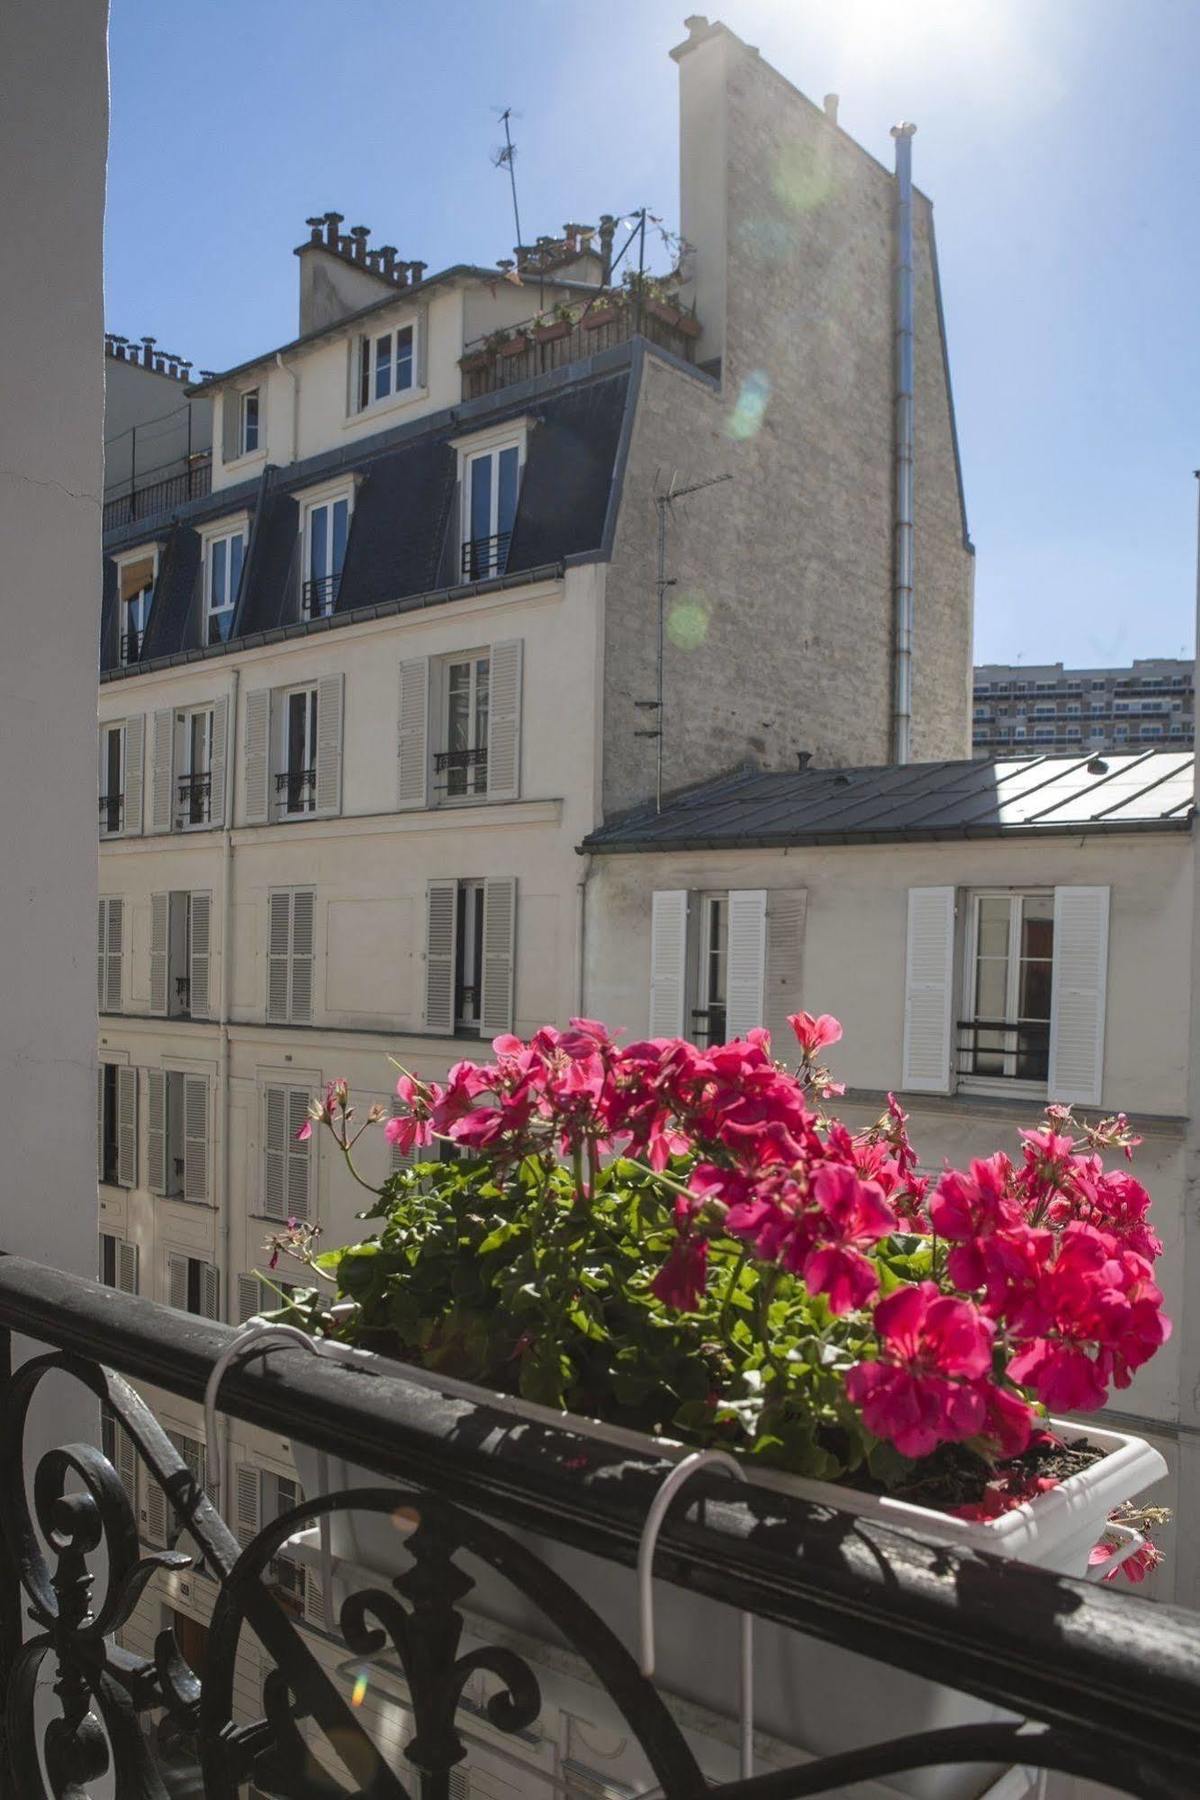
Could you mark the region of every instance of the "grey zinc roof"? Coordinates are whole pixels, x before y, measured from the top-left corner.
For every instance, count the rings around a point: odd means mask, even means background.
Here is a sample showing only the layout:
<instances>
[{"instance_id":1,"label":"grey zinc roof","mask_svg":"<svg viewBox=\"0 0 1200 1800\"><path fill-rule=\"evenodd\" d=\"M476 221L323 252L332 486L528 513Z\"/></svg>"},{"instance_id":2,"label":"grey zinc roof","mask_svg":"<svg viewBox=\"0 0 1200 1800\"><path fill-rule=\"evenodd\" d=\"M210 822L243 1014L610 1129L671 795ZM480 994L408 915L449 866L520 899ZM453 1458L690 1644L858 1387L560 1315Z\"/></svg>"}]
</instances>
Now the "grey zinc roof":
<instances>
[{"instance_id":1,"label":"grey zinc roof","mask_svg":"<svg viewBox=\"0 0 1200 1800\"><path fill-rule=\"evenodd\" d=\"M647 804L608 822L585 840L581 849L595 853L973 838L1018 834L1037 835L1188 829L1193 815L1194 755L1186 750L1149 750L1091 755L1053 755L845 769L807 769L785 773L744 769L668 798L660 814Z\"/></svg>"}]
</instances>

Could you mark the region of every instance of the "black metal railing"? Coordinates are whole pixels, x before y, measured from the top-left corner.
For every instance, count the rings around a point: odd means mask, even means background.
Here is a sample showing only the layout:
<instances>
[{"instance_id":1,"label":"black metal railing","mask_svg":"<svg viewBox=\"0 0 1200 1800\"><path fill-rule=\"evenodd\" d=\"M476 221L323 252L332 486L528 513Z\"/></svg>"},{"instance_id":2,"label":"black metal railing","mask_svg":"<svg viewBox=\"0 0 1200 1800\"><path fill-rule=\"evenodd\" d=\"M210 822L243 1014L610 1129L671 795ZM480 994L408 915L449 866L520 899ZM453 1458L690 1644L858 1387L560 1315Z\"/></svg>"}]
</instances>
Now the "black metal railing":
<instances>
[{"instance_id":1,"label":"black metal railing","mask_svg":"<svg viewBox=\"0 0 1200 1800\"><path fill-rule=\"evenodd\" d=\"M101 832L105 834L116 834L121 831L123 819L124 793L100 794L99 799L99 824Z\"/></svg>"},{"instance_id":2,"label":"black metal railing","mask_svg":"<svg viewBox=\"0 0 1200 1800\"><path fill-rule=\"evenodd\" d=\"M0 1530L0 1676L8 1701L0 1753L3 1800L39 1800L68 1792L233 1794L243 1784L293 1800L358 1795L446 1800L452 1771L466 1759L464 1687L477 1670L497 1681L486 1717L517 1748L541 1715L542 1695L524 1640L488 1623L498 1590L544 1618L547 1636L567 1644L620 1715L666 1800L788 1800L849 1792L856 1783L953 1763L1045 1768L1156 1800L1190 1800L1200 1788L1200 1614L937 1543L859 1516L703 1473L670 1509L655 1564L666 1594L684 1590L870 1660L877 1672L860 1694L861 1735L850 1748L767 1773L709 1784L683 1731L637 1663L635 1645L605 1624L582 1590L581 1570L600 1565L593 1600L631 1584L643 1526L668 1464L553 1425L516 1420L484 1399L441 1405L403 1372L366 1374L299 1351L243 1358L224 1373L221 1412L377 1472L374 1486L307 1499L241 1542L126 1377L196 1404L234 1329L16 1257L0 1257ZM345 1512L377 1517L405 1553L391 1587L342 1562L317 1643L273 1572L302 1529ZM28 1464L27 1415L42 1443L48 1416L38 1391L49 1378L56 1405L69 1381L106 1406L133 1446L143 1493L160 1488L186 1547L142 1551L136 1506L101 1450L75 1442ZM149 1658L117 1644L151 1576L202 1563L218 1591L198 1668L168 1627ZM985 1701L982 1720L869 1743L882 1664ZM366 1673L375 1657L402 1671L415 1726L403 1752L388 1754L335 1681L341 1667ZM189 1785L160 1785L161 1730L146 1727L165 1710L173 1741L199 1765ZM255 1636L254 1718L234 1717L235 1670L248 1632ZM50 1348L12 1370L10 1331ZM334 1751L339 1773L319 1773L306 1738ZM480 1647L461 1654L465 1600ZM237 1486L225 1454L226 1493Z\"/></svg>"},{"instance_id":3,"label":"black metal railing","mask_svg":"<svg viewBox=\"0 0 1200 1800\"><path fill-rule=\"evenodd\" d=\"M210 821L212 772L205 772L188 775L177 780L178 807L179 822L183 824L201 824Z\"/></svg>"},{"instance_id":4,"label":"black metal railing","mask_svg":"<svg viewBox=\"0 0 1200 1800\"><path fill-rule=\"evenodd\" d=\"M316 766L284 771L275 775L276 794L280 796L283 810L287 812L311 811L315 805L316 777Z\"/></svg>"},{"instance_id":5,"label":"black metal railing","mask_svg":"<svg viewBox=\"0 0 1200 1800\"><path fill-rule=\"evenodd\" d=\"M711 1003L707 1008L693 1009L691 1015L693 1040L699 1047L711 1047L726 1043L727 1025L727 1011L723 1004Z\"/></svg>"},{"instance_id":6,"label":"black metal railing","mask_svg":"<svg viewBox=\"0 0 1200 1800\"><path fill-rule=\"evenodd\" d=\"M976 1019L957 1022L959 1075L1041 1082L1048 1078L1050 1021Z\"/></svg>"},{"instance_id":7,"label":"black metal railing","mask_svg":"<svg viewBox=\"0 0 1200 1800\"><path fill-rule=\"evenodd\" d=\"M186 975L176 975L174 982L177 1015L187 1015L190 1011L190 977Z\"/></svg>"},{"instance_id":8,"label":"black metal railing","mask_svg":"<svg viewBox=\"0 0 1200 1800\"><path fill-rule=\"evenodd\" d=\"M510 531L464 541L461 554L461 572L463 580L479 580L506 572L512 534Z\"/></svg>"},{"instance_id":9,"label":"black metal railing","mask_svg":"<svg viewBox=\"0 0 1200 1800\"><path fill-rule=\"evenodd\" d=\"M330 615L334 609L342 577L339 573L318 577L310 577L303 582L301 600L302 616L306 621Z\"/></svg>"},{"instance_id":10,"label":"black metal railing","mask_svg":"<svg viewBox=\"0 0 1200 1800\"><path fill-rule=\"evenodd\" d=\"M131 666L141 661L144 645L145 631L130 625L121 632L120 652L122 666Z\"/></svg>"},{"instance_id":11,"label":"black metal railing","mask_svg":"<svg viewBox=\"0 0 1200 1800\"><path fill-rule=\"evenodd\" d=\"M488 750L486 745L472 749L437 751L434 757L434 773L444 775L446 779L436 784L436 792L451 797L483 794L487 790Z\"/></svg>"},{"instance_id":12,"label":"black metal railing","mask_svg":"<svg viewBox=\"0 0 1200 1800\"><path fill-rule=\"evenodd\" d=\"M168 511L189 500L207 496L211 491L211 453L196 453L185 470L154 482L132 487L129 492L106 500L103 506L102 530L106 531Z\"/></svg>"}]
</instances>

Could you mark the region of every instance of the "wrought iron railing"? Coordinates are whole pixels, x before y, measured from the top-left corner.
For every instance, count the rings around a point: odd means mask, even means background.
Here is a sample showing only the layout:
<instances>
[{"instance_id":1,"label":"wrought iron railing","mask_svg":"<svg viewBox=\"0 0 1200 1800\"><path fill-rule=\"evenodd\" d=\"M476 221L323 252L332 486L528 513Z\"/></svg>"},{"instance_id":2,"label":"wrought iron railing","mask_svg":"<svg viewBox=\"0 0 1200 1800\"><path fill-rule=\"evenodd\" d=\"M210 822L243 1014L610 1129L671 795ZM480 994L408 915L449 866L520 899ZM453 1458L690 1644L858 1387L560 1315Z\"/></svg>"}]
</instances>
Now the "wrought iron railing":
<instances>
[{"instance_id":1,"label":"wrought iron railing","mask_svg":"<svg viewBox=\"0 0 1200 1800\"><path fill-rule=\"evenodd\" d=\"M276 792L280 799L282 809L286 812L311 811L315 805L316 781L316 766L279 772L275 777Z\"/></svg>"},{"instance_id":2,"label":"wrought iron railing","mask_svg":"<svg viewBox=\"0 0 1200 1800\"><path fill-rule=\"evenodd\" d=\"M510 531L464 541L461 554L461 572L463 580L480 580L506 572L512 534Z\"/></svg>"},{"instance_id":3,"label":"wrought iron railing","mask_svg":"<svg viewBox=\"0 0 1200 1800\"><path fill-rule=\"evenodd\" d=\"M99 821L100 831L107 835L118 834L122 828L124 799L124 793L99 795Z\"/></svg>"},{"instance_id":4,"label":"wrought iron railing","mask_svg":"<svg viewBox=\"0 0 1200 1800\"><path fill-rule=\"evenodd\" d=\"M132 486L129 492L106 500L103 506L102 530L106 531L171 510L189 500L207 496L211 491L211 453L196 453L185 470L151 483Z\"/></svg>"},{"instance_id":5,"label":"wrought iron railing","mask_svg":"<svg viewBox=\"0 0 1200 1800\"><path fill-rule=\"evenodd\" d=\"M131 625L120 633L120 658L123 666L134 666L142 659L145 631Z\"/></svg>"},{"instance_id":6,"label":"wrought iron railing","mask_svg":"<svg viewBox=\"0 0 1200 1800\"><path fill-rule=\"evenodd\" d=\"M211 771L180 777L177 782L179 823L184 824L201 824L209 822L211 802Z\"/></svg>"},{"instance_id":7,"label":"wrought iron railing","mask_svg":"<svg viewBox=\"0 0 1200 1800\"><path fill-rule=\"evenodd\" d=\"M309 620L327 616L334 610L342 577L339 573L305 579L302 586L302 618Z\"/></svg>"},{"instance_id":8,"label":"wrought iron railing","mask_svg":"<svg viewBox=\"0 0 1200 1800\"><path fill-rule=\"evenodd\" d=\"M0 1676L8 1704L0 1730L0 1792L6 1800L49 1800L49 1795L193 1793L230 1800L242 1784L289 1799L445 1800L466 1753L464 1686L484 1670L499 1684L486 1708L491 1727L512 1742L535 1726L543 1703L535 1670L511 1633L464 1655L459 1642L477 1581L502 1582L566 1641L619 1712L668 1800L797 1800L912 1770L965 1762L1052 1769L1156 1800L1191 1800L1200 1788L1200 1615L923 1539L850 1514L702 1474L669 1511L655 1567L664 1582L1009 1710L1018 1717L929 1730L713 1785L702 1775L689 1740L623 1641L519 1533L590 1554L613 1584L631 1581L645 1519L667 1467L661 1459L604 1446L559 1424L522 1425L485 1402L441 1404L403 1374L366 1375L296 1350L234 1362L221 1382L222 1413L378 1472L375 1486L301 1503L243 1541L225 1523L237 1477L223 1456L225 1491L212 1499L129 1380L197 1403L234 1330L21 1258L0 1258L0 1454L10 1475L0 1487ZM416 1728L392 1761L345 1698L290 1594L279 1593L277 1560L304 1527L349 1510L405 1525L406 1571L391 1583L346 1592L322 1619L337 1662L399 1664ZM105 1441L115 1450L118 1425L134 1447L144 1489L159 1488L190 1549L142 1549L134 1504L139 1478L84 1443L50 1450L29 1470L25 1420L47 1380L58 1404L66 1377L110 1409ZM161 1570L178 1576L200 1560L217 1592L202 1671L190 1666L168 1628L150 1659L116 1644L149 1581ZM262 1711L248 1722L234 1718L235 1665L248 1631L258 1639ZM168 1737L193 1755L202 1774L189 1786L159 1785L154 1748ZM323 1740L350 1775L321 1773L311 1758L309 1739ZM10 1331L49 1348L12 1371ZM866 1679L857 1710L869 1739L876 1688ZM165 1711L168 1731L138 1728Z\"/></svg>"},{"instance_id":9,"label":"wrought iron railing","mask_svg":"<svg viewBox=\"0 0 1200 1800\"><path fill-rule=\"evenodd\" d=\"M1050 1021L981 1019L958 1022L958 1074L989 1079L1045 1081L1048 1077Z\"/></svg>"},{"instance_id":10,"label":"wrought iron railing","mask_svg":"<svg viewBox=\"0 0 1200 1800\"><path fill-rule=\"evenodd\" d=\"M177 1015L187 1015L190 1011L190 977L186 975L176 975L174 983Z\"/></svg>"}]
</instances>

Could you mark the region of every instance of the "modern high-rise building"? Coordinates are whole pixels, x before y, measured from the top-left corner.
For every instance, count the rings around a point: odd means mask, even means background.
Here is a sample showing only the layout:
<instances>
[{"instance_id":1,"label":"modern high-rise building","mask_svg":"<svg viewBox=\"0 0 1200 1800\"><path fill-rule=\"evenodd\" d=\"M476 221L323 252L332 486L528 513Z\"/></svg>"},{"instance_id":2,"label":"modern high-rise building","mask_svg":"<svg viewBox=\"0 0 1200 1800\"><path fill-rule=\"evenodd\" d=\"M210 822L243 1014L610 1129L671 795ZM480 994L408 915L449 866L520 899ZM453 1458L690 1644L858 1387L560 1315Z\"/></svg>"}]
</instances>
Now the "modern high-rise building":
<instances>
[{"instance_id":1,"label":"modern high-rise building","mask_svg":"<svg viewBox=\"0 0 1200 1800\"><path fill-rule=\"evenodd\" d=\"M1194 742L1194 665L1190 660L1137 658L1131 666L1108 668L1066 668L1062 665L979 665L974 669L973 753L977 758L1052 751L1172 748L1191 748Z\"/></svg>"}]
</instances>

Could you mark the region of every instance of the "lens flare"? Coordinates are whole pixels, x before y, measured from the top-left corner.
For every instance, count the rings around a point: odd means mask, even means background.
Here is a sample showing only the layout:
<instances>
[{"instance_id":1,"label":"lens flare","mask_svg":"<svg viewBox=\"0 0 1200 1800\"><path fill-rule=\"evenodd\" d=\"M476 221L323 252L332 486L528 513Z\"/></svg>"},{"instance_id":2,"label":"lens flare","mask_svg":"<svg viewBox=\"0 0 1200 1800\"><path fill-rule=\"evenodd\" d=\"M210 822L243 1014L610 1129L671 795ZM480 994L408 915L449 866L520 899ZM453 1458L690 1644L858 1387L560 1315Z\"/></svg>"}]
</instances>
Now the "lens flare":
<instances>
[{"instance_id":1,"label":"lens flare","mask_svg":"<svg viewBox=\"0 0 1200 1800\"><path fill-rule=\"evenodd\" d=\"M683 592L671 606L666 623L667 635L673 645L684 650L696 650L703 644L707 636L711 607L702 595L692 592Z\"/></svg>"},{"instance_id":2,"label":"lens flare","mask_svg":"<svg viewBox=\"0 0 1200 1800\"><path fill-rule=\"evenodd\" d=\"M756 436L763 424L771 392L771 381L765 371L755 370L744 378L736 401L726 421L726 434L737 441L743 441Z\"/></svg>"},{"instance_id":3,"label":"lens flare","mask_svg":"<svg viewBox=\"0 0 1200 1800\"><path fill-rule=\"evenodd\" d=\"M792 213L805 213L825 204L831 196L833 184L828 147L821 153L811 145L793 141L782 146L772 176L772 187L777 200Z\"/></svg>"},{"instance_id":4,"label":"lens flare","mask_svg":"<svg viewBox=\"0 0 1200 1800\"><path fill-rule=\"evenodd\" d=\"M353 1707L358 1708L363 1704L368 1690L368 1676L365 1670L360 1670L355 1680L351 1696L351 1703Z\"/></svg>"}]
</instances>

